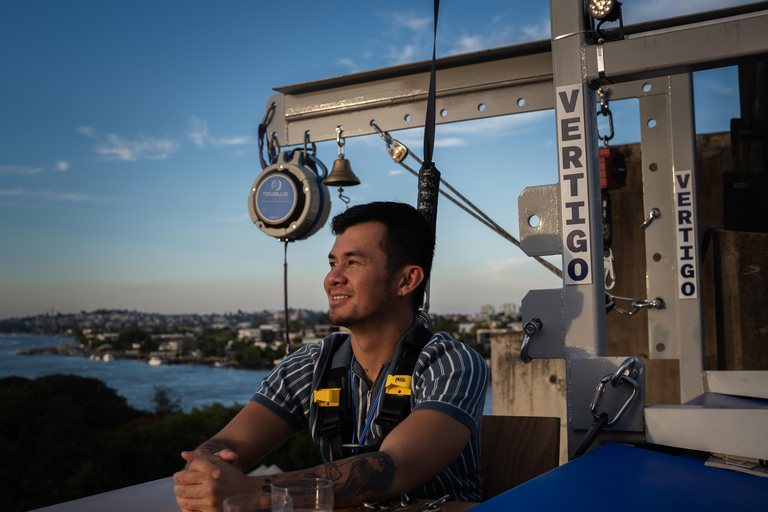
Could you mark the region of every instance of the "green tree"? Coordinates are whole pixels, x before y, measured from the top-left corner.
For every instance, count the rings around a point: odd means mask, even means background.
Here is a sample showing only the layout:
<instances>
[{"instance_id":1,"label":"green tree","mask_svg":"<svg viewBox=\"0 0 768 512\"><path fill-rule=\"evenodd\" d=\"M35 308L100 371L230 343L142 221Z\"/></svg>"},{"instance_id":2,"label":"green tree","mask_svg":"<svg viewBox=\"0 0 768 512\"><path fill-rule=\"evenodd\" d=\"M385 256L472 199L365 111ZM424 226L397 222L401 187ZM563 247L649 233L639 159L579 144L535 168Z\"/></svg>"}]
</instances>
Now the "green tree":
<instances>
[{"instance_id":1,"label":"green tree","mask_svg":"<svg viewBox=\"0 0 768 512\"><path fill-rule=\"evenodd\" d=\"M159 416L165 416L169 414L177 413L181 411L181 399L174 396L172 391L169 387L162 385L158 386L153 386L154 390L153 402L155 406L155 413Z\"/></svg>"},{"instance_id":2,"label":"green tree","mask_svg":"<svg viewBox=\"0 0 768 512\"><path fill-rule=\"evenodd\" d=\"M120 334L114 347L123 350L130 350L135 343L140 345L139 351L143 353L148 353L157 349L157 345L153 342L150 334L137 326L130 326L123 330Z\"/></svg>"},{"instance_id":3,"label":"green tree","mask_svg":"<svg viewBox=\"0 0 768 512\"><path fill-rule=\"evenodd\" d=\"M445 316L436 315L433 319L433 332L439 332L443 331L449 333L458 333L459 325L457 321L443 317Z\"/></svg>"}]
</instances>

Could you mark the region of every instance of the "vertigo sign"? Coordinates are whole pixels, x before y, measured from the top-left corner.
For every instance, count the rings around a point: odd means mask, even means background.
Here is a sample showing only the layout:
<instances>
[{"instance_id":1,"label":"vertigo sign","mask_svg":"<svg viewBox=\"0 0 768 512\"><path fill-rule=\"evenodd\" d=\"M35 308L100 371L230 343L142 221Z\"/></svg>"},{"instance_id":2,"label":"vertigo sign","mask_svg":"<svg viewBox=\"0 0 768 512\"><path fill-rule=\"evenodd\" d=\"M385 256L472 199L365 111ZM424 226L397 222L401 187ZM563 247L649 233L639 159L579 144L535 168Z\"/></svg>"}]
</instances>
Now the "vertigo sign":
<instances>
[{"instance_id":1,"label":"vertigo sign","mask_svg":"<svg viewBox=\"0 0 768 512\"><path fill-rule=\"evenodd\" d=\"M697 245L694 227L694 200L692 170L675 171L674 191L675 195L675 204L678 270L678 299L697 299L697 278L698 266L696 249Z\"/></svg>"},{"instance_id":2,"label":"vertigo sign","mask_svg":"<svg viewBox=\"0 0 768 512\"><path fill-rule=\"evenodd\" d=\"M563 253L564 275L564 285L592 284L590 226L585 143L585 123L581 84L568 86L558 87L556 93L556 109L562 228L564 244Z\"/></svg>"}]
</instances>

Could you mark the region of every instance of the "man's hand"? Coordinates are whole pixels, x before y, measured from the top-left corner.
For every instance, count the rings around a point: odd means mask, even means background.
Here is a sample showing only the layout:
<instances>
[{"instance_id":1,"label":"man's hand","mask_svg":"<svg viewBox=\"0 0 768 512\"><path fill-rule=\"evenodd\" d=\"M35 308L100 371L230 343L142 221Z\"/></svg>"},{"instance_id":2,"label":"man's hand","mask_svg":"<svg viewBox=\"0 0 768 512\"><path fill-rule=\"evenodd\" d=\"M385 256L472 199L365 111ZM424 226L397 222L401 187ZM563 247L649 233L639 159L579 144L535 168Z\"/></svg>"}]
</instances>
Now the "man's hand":
<instances>
[{"instance_id":1,"label":"man's hand","mask_svg":"<svg viewBox=\"0 0 768 512\"><path fill-rule=\"evenodd\" d=\"M219 478L220 472L214 463L220 459L233 465L242 471L244 471L240 464L239 457L235 452L228 448L219 451L214 453L201 447L193 451L185 451L181 453L182 458L187 461L185 469L189 469L191 463L198 459L204 462L200 470L206 473L213 478Z\"/></svg>"},{"instance_id":2,"label":"man's hand","mask_svg":"<svg viewBox=\"0 0 768 512\"><path fill-rule=\"evenodd\" d=\"M188 463L188 468L173 475L174 484L174 491L177 503L184 512L194 511L213 512L221 512L223 500L229 496L251 492L250 487L259 483L243 474L241 469L234 464L226 461L224 457L237 459L237 455L230 451L227 453L217 454L213 456L209 453L197 457L193 456L194 452L186 452L192 460Z\"/></svg>"}]
</instances>

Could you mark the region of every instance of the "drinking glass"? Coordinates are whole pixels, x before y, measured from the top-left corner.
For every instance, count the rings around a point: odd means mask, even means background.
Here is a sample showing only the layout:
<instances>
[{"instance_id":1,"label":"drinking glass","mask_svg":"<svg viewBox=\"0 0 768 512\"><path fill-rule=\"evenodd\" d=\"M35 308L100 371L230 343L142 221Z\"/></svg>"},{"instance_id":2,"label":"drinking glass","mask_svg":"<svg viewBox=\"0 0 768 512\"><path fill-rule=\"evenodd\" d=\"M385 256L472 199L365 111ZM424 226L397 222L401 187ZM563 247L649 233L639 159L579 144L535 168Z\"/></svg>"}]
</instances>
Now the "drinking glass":
<instances>
[{"instance_id":1,"label":"drinking glass","mask_svg":"<svg viewBox=\"0 0 768 512\"><path fill-rule=\"evenodd\" d=\"M331 480L316 478L309 478L305 479L293 479L281 480L271 483L272 496L290 496L293 500L293 512L333 512L334 504L334 496L333 491L334 485Z\"/></svg>"},{"instance_id":2,"label":"drinking glass","mask_svg":"<svg viewBox=\"0 0 768 512\"><path fill-rule=\"evenodd\" d=\"M266 493L258 493L256 494L251 494L232 496L224 500L224 512L293 512L292 502L292 498L288 496Z\"/></svg>"}]
</instances>

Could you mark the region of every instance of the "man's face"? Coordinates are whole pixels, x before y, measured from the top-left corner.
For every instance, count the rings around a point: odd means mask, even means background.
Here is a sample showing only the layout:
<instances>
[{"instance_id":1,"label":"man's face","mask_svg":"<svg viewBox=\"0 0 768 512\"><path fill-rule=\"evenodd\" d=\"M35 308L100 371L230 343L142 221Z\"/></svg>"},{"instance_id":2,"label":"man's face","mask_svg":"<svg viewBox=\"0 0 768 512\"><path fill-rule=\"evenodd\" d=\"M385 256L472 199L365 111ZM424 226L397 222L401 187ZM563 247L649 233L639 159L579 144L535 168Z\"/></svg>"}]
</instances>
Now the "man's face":
<instances>
[{"instance_id":1,"label":"man's face","mask_svg":"<svg viewBox=\"0 0 768 512\"><path fill-rule=\"evenodd\" d=\"M329 254L329 261L331 268L324 281L324 286L329 302L329 320L336 325L342 325L351 329L355 326L370 325L386 320L392 298L396 295L396 286L386 267L387 258L381 247L381 241L386 232L385 224L377 222L367 222L350 227L338 236Z\"/></svg>"}]
</instances>

